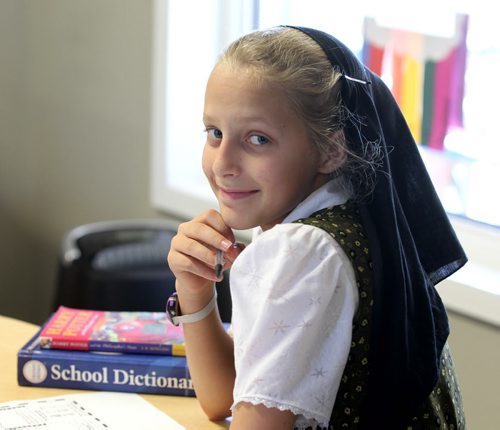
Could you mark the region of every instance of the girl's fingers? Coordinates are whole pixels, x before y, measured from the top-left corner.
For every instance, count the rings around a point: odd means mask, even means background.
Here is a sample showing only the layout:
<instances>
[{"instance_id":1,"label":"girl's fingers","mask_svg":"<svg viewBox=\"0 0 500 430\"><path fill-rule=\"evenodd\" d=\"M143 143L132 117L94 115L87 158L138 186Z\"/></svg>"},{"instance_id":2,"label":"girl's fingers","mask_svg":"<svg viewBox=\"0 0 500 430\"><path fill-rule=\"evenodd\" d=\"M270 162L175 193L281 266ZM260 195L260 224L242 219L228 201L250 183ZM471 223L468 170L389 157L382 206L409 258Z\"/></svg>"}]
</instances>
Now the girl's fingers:
<instances>
[{"instance_id":1,"label":"girl's fingers","mask_svg":"<svg viewBox=\"0 0 500 430\"><path fill-rule=\"evenodd\" d=\"M220 249L225 252L235 242L235 238L232 229L227 226L224 221L220 213L214 210L209 210L199 215L200 221L202 224L210 227L221 235L212 238L216 242L207 242L216 249Z\"/></svg>"},{"instance_id":2,"label":"girl's fingers","mask_svg":"<svg viewBox=\"0 0 500 430\"><path fill-rule=\"evenodd\" d=\"M187 276L193 278L187 274L195 275L208 280L216 281L220 280L223 276L217 277L215 271L217 260L217 250L222 251L228 255L228 264L230 265L236 256L236 250L232 251L232 244L234 240L234 236L232 230L226 226L220 214L213 210L204 212L189 222L184 223L179 226L177 235L171 240L171 247L168 258L168 262L171 269L178 278Z\"/></svg>"},{"instance_id":3,"label":"girl's fingers","mask_svg":"<svg viewBox=\"0 0 500 430\"><path fill-rule=\"evenodd\" d=\"M189 258L186 259L181 259L177 264L177 268L183 271L194 271L191 262L194 261L209 267L213 267L215 264L215 256L216 254L214 249L199 241L186 237L181 237L177 236L172 241L173 249L178 253Z\"/></svg>"},{"instance_id":4,"label":"girl's fingers","mask_svg":"<svg viewBox=\"0 0 500 430\"><path fill-rule=\"evenodd\" d=\"M188 223L181 224L178 231L179 233L205 244L215 249L219 249L226 252L232 245L235 239L232 230L226 226L220 214L214 210L210 210L201 214Z\"/></svg>"},{"instance_id":5,"label":"girl's fingers","mask_svg":"<svg viewBox=\"0 0 500 430\"><path fill-rule=\"evenodd\" d=\"M224 270L226 270L230 269L234 261L238 256L245 248L246 245L242 243L235 242L224 254ZM219 280L222 279L222 275L219 279Z\"/></svg>"},{"instance_id":6,"label":"girl's fingers","mask_svg":"<svg viewBox=\"0 0 500 430\"><path fill-rule=\"evenodd\" d=\"M208 266L202 262L188 255L177 253L172 256L169 256L169 263L177 268L174 273L178 279L183 278L192 278L189 280L193 281L197 278L202 278L212 282L220 280L216 275L213 266Z\"/></svg>"}]
</instances>

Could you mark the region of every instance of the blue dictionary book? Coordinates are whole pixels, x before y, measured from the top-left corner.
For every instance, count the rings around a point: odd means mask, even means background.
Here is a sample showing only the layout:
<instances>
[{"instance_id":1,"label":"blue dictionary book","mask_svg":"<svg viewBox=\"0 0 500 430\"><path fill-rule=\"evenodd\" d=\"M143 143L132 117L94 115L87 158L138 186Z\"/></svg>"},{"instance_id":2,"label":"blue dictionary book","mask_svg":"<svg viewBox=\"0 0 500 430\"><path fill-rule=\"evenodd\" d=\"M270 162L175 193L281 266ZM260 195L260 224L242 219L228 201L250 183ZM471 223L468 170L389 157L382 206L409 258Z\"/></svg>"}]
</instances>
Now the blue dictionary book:
<instances>
[{"instance_id":1,"label":"blue dictionary book","mask_svg":"<svg viewBox=\"0 0 500 430\"><path fill-rule=\"evenodd\" d=\"M82 351L45 349L40 347L40 330L30 341L19 350L17 358L18 370L18 384L24 386L54 387L66 389L77 389L111 391L186 396L195 396L187 365L186 357L178 356L143 354L106 353Z\"/></svg>"}]
</instances>

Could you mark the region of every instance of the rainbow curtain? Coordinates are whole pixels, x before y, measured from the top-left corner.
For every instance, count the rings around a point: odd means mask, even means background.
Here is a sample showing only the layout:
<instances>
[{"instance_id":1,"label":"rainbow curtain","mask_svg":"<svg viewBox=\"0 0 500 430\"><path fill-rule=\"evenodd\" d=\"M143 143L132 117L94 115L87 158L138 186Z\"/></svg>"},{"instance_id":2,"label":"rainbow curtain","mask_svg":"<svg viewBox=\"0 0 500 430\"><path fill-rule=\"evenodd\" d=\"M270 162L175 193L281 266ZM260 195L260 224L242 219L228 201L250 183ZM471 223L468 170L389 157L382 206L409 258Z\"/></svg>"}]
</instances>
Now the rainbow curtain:
<instances>
[{"instance_id":1,"label":"rainbow curtain","mask_svg":"<svg viewBox=\"0 0 500 430\"><path fill-rule=\"evenodd\" d=\"M433 36L404 30L379 26L373 18L366 18L364 25L364 44L362 54L362 60L371 70L383 78L389 86L405 117L412 133L417 142L435 149L443 150L445 137L450 127L463 127L463 109L464 85L467 49L466 42L468 19L467 15L457 15L455 34L449 38Z\"/></svg>"}]
</instances>

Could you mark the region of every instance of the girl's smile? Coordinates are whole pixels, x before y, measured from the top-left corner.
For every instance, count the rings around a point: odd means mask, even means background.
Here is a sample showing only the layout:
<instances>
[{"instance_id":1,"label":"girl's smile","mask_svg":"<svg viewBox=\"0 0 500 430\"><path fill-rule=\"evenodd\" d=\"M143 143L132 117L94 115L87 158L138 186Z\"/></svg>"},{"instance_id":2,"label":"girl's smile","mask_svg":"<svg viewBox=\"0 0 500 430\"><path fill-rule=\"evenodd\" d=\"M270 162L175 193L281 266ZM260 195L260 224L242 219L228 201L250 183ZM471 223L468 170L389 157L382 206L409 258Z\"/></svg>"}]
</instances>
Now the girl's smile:
<instances>
[{"instance_id":1,"label":"girl's smile","mask_svg":"<svg viewBox=\"0 0 500 430\"><path fill-rule=\"evenodd\" d=\"M219 188L220 192L219 197L221 198L225 198L229 200L233 200L231 199L237 200L242 199L253 196L254 194L258 193L258 190L247 190L249 191L233 189L235 190L229 189Z\"/></svg>"}]
</instances>

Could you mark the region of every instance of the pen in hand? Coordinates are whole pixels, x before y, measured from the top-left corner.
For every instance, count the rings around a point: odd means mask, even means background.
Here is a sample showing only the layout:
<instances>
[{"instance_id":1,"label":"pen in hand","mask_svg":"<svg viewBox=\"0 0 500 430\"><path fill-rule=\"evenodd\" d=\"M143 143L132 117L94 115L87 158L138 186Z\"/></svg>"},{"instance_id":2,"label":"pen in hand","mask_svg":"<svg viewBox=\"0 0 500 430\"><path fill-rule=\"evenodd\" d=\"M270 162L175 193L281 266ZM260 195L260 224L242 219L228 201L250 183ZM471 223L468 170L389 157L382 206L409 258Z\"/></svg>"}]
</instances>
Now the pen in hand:
<instances>
[{"instance_id":1,"label":"pen in hand","mask_svg":"<svg viewBox=\"0 0 500 430\"><path fill-rule=\"evenodd\" d=\"M224 255L223 251L219 250L216 251L216 256L215 273L218 279L219 278L220 278L222 274L224 265Z\"/></svg>"}]
</instances>

